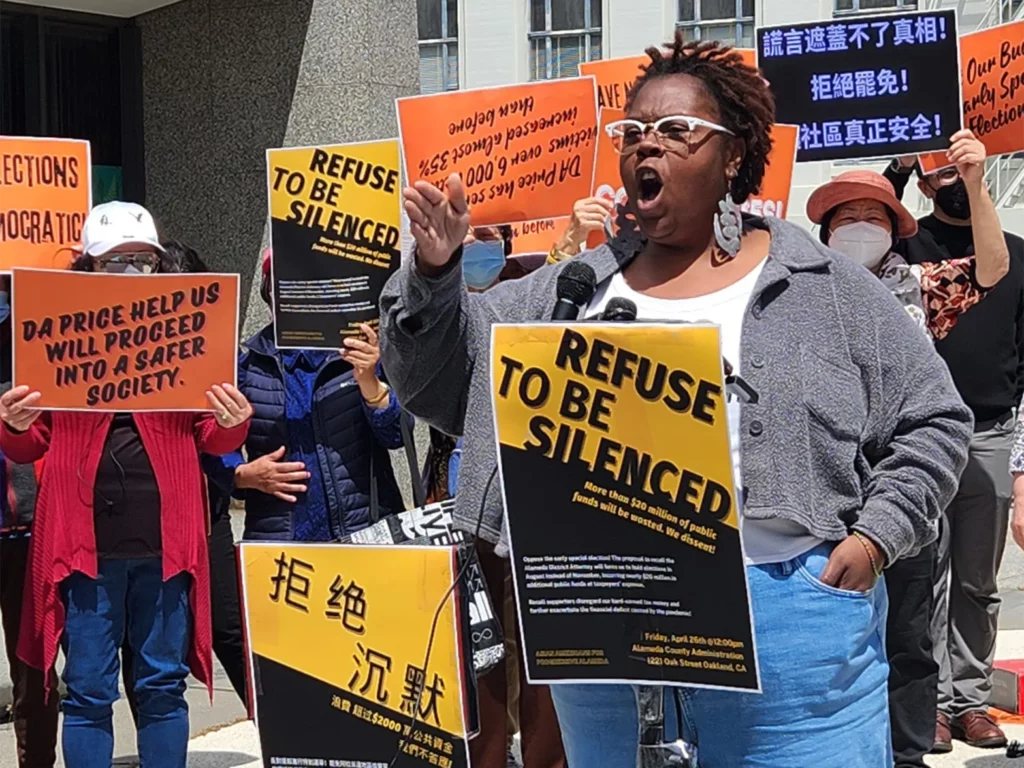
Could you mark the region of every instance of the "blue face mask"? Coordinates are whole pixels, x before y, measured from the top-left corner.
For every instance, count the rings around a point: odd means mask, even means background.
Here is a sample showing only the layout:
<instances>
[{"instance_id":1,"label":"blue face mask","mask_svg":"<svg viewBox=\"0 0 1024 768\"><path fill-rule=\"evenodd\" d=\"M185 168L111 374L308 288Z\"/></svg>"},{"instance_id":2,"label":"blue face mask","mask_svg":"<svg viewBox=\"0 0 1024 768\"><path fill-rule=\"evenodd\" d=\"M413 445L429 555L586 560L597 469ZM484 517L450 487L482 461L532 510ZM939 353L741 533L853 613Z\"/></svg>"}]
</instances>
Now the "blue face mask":
<instances>
[{"instance_id":1,"label":"blue face mask","mask_svg":"<svg viewBox=\"0 0 1024 768\"><path fill-rule=\"evenodd\" d=\"M7 291L0 291L0 324L6 321L10 315L9 295Z\"/></svg>"},{"instance_id":2,"label":"blue face mask","mask_svg":"<svg viewBox=\"0 0 1024 768\"><path fill-rule=\"evenodd\" d=\"M482 290L491 286L497 279L505 265L504 243L500 241L476 241L464 247L462 262L464 279L467 286L477 290Z\"/></svg>"}]
</instances>

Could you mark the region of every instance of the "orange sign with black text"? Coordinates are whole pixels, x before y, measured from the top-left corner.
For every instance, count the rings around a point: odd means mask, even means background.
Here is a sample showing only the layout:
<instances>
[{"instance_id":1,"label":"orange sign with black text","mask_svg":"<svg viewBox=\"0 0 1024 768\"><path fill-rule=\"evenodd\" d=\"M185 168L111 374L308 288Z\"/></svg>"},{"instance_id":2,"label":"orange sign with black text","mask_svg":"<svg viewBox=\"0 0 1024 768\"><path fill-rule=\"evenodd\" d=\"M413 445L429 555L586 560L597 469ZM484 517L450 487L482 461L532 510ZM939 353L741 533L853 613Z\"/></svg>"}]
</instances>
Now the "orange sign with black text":
<instances>
[{"instance_id":1,"label":"orange sign with black text","mask_svg":"<svg viewBox=\"0 0 1024 768\"><path fill-rule=\"evenodd\" d=\"M798 126L775 124L772 128L773 145L767 159L768 163L759 193L750 196L741 206L742 211L759 216L770 216L778 218L786 218L789 206L789 201L798 142Z\"/></svg>"},{"instance_id":2,"label":"orange sign with black text","mask_svg":"<svg viewBox=\"0 0 1024 768\"><path fill-rule=\"evenodd\" d=\"M512 225L512 256L545 253L549 253L556 242L569 226L570 216L535 221L521 222Z\"/></svg>"},{"instance_id":3,"label":"orange sign with black text","mask_svg":"<svg viewBox=\"0 0 1024 768\"><path fill-rule=\"evenodd\" d=\"M14 267L66 268L72 260L71 248L80 245L82 227L91 205L91 170L89 141L66 139L0 136L0 236L0 270L6 271Z\"/></svg>"},{"instance_id":4,"label":"orange sign with black text","mask_svg":"<svg viewBox=\"0 0 1024 768\"><path fill-rule=\"evenodd\" d=\"M441 188L452 173L459 173L465 186L474 226L503 224L568 215L575 201L590 194L597 133L597 111L593 78L586 77L404 98L396 100L406 170L410 181L425 180Z\"/></svg>"},{"instance_id":5,"label":"orange sign with black text","mask_svg":"<svg viewBox=\"0 0 1024 768\"><path fill-rule=\"evenodd\" d=\"M236 383L239 276L235 274L191 274L132 276L17 268L13 270L12 327L15 385L26 385L42 394L40 409L119 411L196 411L213 410L205 395L213 384Z\"/></svg>"},{"instance_id":6,"label":"orange sign with black text","mask_svg":"<svg viewBox=\"0 0 1024 768\"><path fill-rule=\"evenodd\" d=\"M1024 149L1024 19L961 36L960 41L961 75L963 101L964 126L972 131L985 146L989 156L1014 153ZM918 156L923 173L931 173L951 164L945 152L936 152Z\"/></svg>"}]
</instances>

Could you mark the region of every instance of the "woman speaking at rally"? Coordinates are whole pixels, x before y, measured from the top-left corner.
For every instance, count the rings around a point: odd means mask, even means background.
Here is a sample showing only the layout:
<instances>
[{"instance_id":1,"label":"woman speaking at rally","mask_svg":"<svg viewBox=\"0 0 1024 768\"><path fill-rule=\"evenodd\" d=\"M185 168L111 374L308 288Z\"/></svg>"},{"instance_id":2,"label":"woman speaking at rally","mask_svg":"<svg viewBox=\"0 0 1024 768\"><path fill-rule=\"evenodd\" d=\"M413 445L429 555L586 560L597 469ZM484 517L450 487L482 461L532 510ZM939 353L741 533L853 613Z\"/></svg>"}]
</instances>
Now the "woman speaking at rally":
<instances>
[{"instance_id":1,"label":"woman speaking at rally","mask_svg":"<svg viewBox=\"0 0 1024 768\"><path fill-rule=\"evenodd\" d=\"M20 658L41 670L53 667L59 640L64 652L63 755L67 768L110 768L114 748L112 708L118 697L118 654L126 638L132 654L132 678L138 713L138 755L146 768L185 768L189 733L186 679L190 670L212 689L212 672L205 491L199 453L226 453L239 447L245 438L252 409L241 393L230 384L214 384L208 392L211 413L179 412L111 413L81 411L41 411L35 408L41 395L23 384L0 396L0 447L8 458L23 465L46 458L37 497L19 649ZM81 262L88 262L86 271L138 275L138 279L160 270L163 253L151 215L138 205L115 202L95 207L84 224Z\"/></svg>"},{"instance_id":2,"label":"woman speaking at rally","mask_svg":"<svg viewBox=\"0 0 1024 768\"><path fill-rule=\"evenodd\" d=\"M587 314L597 312L612 297L629 297L646 321L711 320L721 325L724 355L759 395L755 403L729 403L734 469L744 491L742 530L763 694L759 695L708 689L681 689L683 737L697 746L701 768L748 766L891 766L884 643L886 597L881 569L934 539L938 515L953 494L966 458L972 420L930 342L877 279L785 220L740 217L739 204L759 189L771 144L774 101L760 74L743 64L741 55L713 42L685 42L679 34L667 50L649 49L650 62L628 96L625 121L610 128L619 151L622 181L637 228L626 227L608 244L574 258L592 266L600 286ZM476 296L465 292L458 263L469 217L462 181L451 177L444 192L420 182L404 193L417 250L388 284L382 299L385 367L400 398L414 414L465 440L456 511L462 526L473 530L483 500L482 536L494 542L502 533L501 493L496 487L480 499L495 464L488 341L493 322L542 322L551 317L560 263ZM552 690L570 766L635 766L638 741L636 707L630 686L554 685Z\"/></svg>"}]
</instances>

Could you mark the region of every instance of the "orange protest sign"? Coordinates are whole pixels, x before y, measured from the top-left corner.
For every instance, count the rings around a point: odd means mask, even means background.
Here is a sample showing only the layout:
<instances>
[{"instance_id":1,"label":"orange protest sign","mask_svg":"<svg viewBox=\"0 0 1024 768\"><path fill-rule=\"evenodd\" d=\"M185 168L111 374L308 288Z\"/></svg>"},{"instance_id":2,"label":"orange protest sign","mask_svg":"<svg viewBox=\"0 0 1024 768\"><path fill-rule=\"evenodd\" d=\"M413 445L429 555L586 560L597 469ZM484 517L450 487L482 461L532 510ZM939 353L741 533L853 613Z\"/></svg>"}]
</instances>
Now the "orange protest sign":
<instances>
[{"instance_id":1,"label":"orange protest sign","mask_svg":"<svg viewBox=\"0 0 1024 768\"><path fill-rule=\"evenodd\" d=\"M397 99L397 107L406 171L411 181L424 180L441 187L452 172L460 174L467 191L473 225L480 226L543 219L569 214L576 199L589 195L597 131L597 116L593 78L575 78L560 80Z\"/></svg>"},{"instance_id":2,"label":"orange protest sign","mask_svg":"<svg viewBox=\"0 0 1024 768\"><path fill-rule=\"evenodd\" d=\"M22 266L63 269L71 262L72 254L63 250L80 244L82 225L91 206L91 171L89 142L82 140L0 136L0 187L3 202L0 206L0 271Z\"/></svg>"},{"instance_id":3,"label":"orange protest sign","mask_svg":"<svg viewBox=\"0 0 1024 768\"><path fill-rule=\"evenodd\" d=\"M603 109L608 108L621 110L625 108L625 102L628 92L642 72L642 67L650 63L650 58L645 54L633 56L579 63L579 71L582 76L594 76L597 85L598 97L598 106ZM737 49L742 55L746 64L756 68L756 53L754 49Z\"/></svg>"},{"instance_id":4,"label":"orange protest sign","mask_svg":"<svg viewBox=\"0 0 1024 768\"><path fill-rule=\"evenodd\" d=\"M918 155L918 162L921 168L922 174L929 174L946 167L952 165L946 152L942 151L938 152L934 152Z\"/></svg>"},{"instance_id":5,"label":"orange protest sign","mask_svg":"<svg viewBox=\"0 0 1024 768\"><path fill-rule=\"evenodd\" d=\"M546 255L569 226L570 216L556 218L537 221L521 222L512 225L512 256L542 253Z\"/></svg>"},{"instance_id":6,"label":"orange protest sign","mask_svg":"<svg viewBox=\"0 0 1024 768\"><path fill-rule=\"evenodd\" d=\"M985 146L988 156L1013 153L1024 149L1024 19L964 35L960 39L961 75L964 123ZM918 156L922 172L928 174L952 165L945 152L934 152Z\"/></svg>"},{"instance_id":7,"label":"orange protest sign","mask_svg":"<svg viewBox=\"0 0 1024 768\"><path fill-rule=\"evenodd\" d=\"M212 410L204 393L214 384L236 382L238 307L238 274L191 274L131 276L34 269L14 269L12 296L12 329L15 385L26 385L42 393L41 409L127 411Z\"/></svg>"},{"instance_id":8,"label":"orange protest sign","mask_svg":"<svg viewBox=\"0 0 1024 768\"><path fill-rule=\"evenodd\" d=\"M791 125L775 124L772 128L773 145L767 159L768 164L762 182L760 192L749 197L741 206L742 211L759 216L771 216L785 219L788 210L790 193L798 143L799 127Z\"/></svg>"},{"instance_id":9,"label":"orange protest sign","mask_svg":"<svg viewBox=\"0 0 1024 768\"><path fill-rule=\"evenodd\" d=\"M1002 25L963 36L960 41L961 53L964 123L984 144L989 155L1007 154L1024 149L1024 20Z\"/></svg>"}]
</instances>

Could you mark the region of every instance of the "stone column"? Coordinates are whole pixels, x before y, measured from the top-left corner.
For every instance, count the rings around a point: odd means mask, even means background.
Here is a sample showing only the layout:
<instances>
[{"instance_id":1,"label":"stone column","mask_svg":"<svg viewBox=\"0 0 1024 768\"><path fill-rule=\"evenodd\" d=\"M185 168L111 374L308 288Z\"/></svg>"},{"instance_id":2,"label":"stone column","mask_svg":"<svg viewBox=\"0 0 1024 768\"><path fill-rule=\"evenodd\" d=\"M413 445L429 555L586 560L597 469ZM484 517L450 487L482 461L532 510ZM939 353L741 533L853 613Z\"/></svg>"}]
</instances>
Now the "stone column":
<instances>
[{"instance_id":1,"label":"stone column","mask_svg":"<svg viewBox=\"0 0 1024 768\"><path fill-rule=\"evenodd\" d=\"M309 15L304 44L282 146L303 146L326 143L340 143L397 137L398 132L394 101L397 97L417 94L419 89L417 14L415 0L313 0ZM245 320L245 334L253 333L269 321L269 312L259 296L259 280L254 278Z\"/></svg>"}]
</instances>

